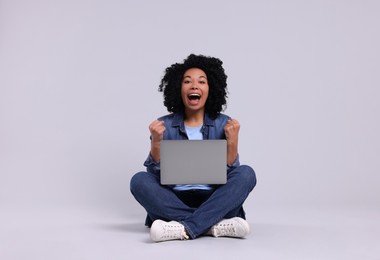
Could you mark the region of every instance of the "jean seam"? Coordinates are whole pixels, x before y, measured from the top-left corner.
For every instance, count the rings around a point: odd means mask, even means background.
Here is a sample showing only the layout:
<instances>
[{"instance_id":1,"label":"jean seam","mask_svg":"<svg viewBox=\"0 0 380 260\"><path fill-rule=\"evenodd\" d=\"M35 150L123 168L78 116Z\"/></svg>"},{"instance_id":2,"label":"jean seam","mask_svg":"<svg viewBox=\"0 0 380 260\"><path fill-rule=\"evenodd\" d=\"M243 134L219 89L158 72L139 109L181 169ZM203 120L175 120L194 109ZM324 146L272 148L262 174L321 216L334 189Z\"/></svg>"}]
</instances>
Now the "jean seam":
<instances>
[{"instance_id":1,"label":"jean seam","mask_svg":"<svg viewBox=\"0 0 380 260\"><path fill-rule=\"evenodd\" d=\"M192 239L196 238L196 237L192 231L189 227L184 221L180 221L179 223L180 223L184 226L187 233Z\"/></svg>"}]
</instances>

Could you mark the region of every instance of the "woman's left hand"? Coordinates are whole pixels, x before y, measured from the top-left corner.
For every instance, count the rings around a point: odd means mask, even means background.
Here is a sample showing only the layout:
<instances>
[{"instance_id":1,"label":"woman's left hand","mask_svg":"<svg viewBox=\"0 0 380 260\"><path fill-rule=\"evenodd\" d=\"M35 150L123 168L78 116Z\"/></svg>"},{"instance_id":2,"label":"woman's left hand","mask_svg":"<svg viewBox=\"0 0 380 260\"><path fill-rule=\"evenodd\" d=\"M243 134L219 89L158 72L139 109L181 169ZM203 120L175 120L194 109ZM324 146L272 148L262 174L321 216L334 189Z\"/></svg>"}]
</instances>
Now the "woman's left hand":
<instances>
[{"instance_id":1,"label":"woman's left hand","mask_svg":"<svg viewBox=\"0 0 380 260\"><path fill-rule=\"evenodd\" d=\"M238 141L238 136L240 128L240 123L235 119L231 119L227 121L227 123L224 128L225 133L227 141L228 142L232 142L234 143Z\"/></svg>"},{"instance_id":2,"label":"woman's left hand","mask_svg":"<svg viewBox=\"0 0 380 260\"><path fill-rule=\"evenodd\" d=\"M238 136L240 127L240 123L236 120L232 119L227 121L227 123L224 128L225 133L227 141L227 163L228 165L232 165L236 159L237 158L238 150Z\"/></svg>"}]
</instances>

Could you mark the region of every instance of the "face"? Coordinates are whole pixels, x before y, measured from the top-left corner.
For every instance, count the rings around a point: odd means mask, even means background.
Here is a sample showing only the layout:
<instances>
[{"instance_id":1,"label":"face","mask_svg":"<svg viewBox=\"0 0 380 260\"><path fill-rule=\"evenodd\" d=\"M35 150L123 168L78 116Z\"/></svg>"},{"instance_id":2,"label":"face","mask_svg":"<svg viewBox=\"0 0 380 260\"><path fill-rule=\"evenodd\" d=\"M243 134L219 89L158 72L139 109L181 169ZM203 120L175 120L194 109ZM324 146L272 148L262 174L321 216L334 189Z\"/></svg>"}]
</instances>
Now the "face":
<instances>
[{"instance_id":1,"label":"face","mask_svg":"<svg viewBox=\"0 0 380 260\"><path fill-rule=\"evenodd\" d=\"M200 69L196 68L192 68L187 70L184 74L183 80L182 81L181 94L184 105L187 112L191 112L204 111L205 104L208 97L209 87L207 77L204 71Z\"/></svg>"}]
</instances>

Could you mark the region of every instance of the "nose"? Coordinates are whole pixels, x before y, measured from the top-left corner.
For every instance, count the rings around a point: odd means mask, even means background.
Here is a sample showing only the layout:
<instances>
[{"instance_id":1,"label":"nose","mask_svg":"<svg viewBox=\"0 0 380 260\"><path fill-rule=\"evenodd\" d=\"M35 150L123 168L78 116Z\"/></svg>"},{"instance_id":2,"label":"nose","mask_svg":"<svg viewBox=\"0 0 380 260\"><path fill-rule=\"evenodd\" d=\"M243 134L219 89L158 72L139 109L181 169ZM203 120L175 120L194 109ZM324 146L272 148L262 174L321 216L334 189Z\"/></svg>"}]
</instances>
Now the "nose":
<instances>
[{"instance_id":1,"label":"nose","mask_svg":"<svg viewBox=\"0 0 380 260\"><path fill-rule=\"evenodd\" d=\"M197 87L196 83L193 83L192 87L190 88L196 90L198 89L198 85Z\"/></svg>"}]
</instances>

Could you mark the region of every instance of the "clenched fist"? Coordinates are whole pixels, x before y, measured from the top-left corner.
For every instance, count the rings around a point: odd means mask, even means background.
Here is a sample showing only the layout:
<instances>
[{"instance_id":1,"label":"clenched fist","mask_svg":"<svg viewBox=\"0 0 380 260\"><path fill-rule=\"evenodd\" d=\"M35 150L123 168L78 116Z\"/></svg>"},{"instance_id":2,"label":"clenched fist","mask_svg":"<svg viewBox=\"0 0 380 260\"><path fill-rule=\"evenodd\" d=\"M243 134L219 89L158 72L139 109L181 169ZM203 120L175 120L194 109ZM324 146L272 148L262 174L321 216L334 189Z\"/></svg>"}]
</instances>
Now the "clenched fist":
<instances>
[{"instance_id":1,"label":"clenched fist","mask_svg":"<svg viewBox=\"0 0 380 260\"><path fill-rule=\"evenodd\" d=\"M224 128L225 133L227 141L230 142L237 142L238 140L238 136L240 128L240 123L235 119L230 119L232 120L228 120L227 123Z\"/></svg>"},{"instance_id":2,"label":"clenched fist","mask_svg":"<svg viewBox=\"0 0 380 260\"><path fill-rule=\"evenodd\" d=\"M226 136L227 144L227 161L228 165L232 165L237 157L238 151L238 136L240 128L240 124L237 120L233 119L229 120L228 120L226 126L225 124L224 131Z\"/></svg>"},{"instance_id":3,"label":"clenched fist","mask_svg":"<svg viewBox=\"0 0 380 260\"><path fill-rule=\"evenodd\" d=\"M151 134L152 140L152 142L157 143L159 143L163 138L163 134L166 129L163 121L155 120L149 125L149 129Z\"/></svg>"},{"instance_id":4,"label":"clenched fist","mask_svg":"<svg viewBox=\"0 0 380 260\"><path fill-rule=\"evenodd\" d=\"M166 129L163 121L155 120L149 126L149 132L150 130L152 140L151 141L151 149L150 153L154 161L158 162L160 159L160 142L163 138L163 133L164 133Z\"/></svg>"}]
</instances>

